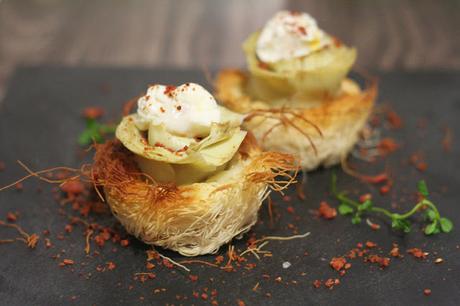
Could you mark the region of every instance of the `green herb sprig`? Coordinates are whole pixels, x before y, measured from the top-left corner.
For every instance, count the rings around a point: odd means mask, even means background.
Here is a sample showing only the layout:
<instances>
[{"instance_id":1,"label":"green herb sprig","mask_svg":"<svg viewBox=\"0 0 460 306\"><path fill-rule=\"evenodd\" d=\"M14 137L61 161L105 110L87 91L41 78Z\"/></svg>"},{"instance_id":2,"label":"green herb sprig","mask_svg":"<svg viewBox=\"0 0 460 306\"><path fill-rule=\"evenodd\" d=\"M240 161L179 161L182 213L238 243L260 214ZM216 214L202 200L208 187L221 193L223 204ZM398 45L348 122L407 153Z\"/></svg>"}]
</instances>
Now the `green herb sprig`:
<instances>
[{"instance_id":1,"label":"green herb sprig","mask_svg":"<svg viewBox=\"0 0 460 306\"><path fill-rule=\"evenodd\" d=\"M429 194L427 186L424 180L419 181L417 186L419 193L424 197L412 209L405 213L401 214L392 212L384 208L374 206L374 203L369 199L361 203L358 202L347 197L345 191L339 192L337 190L337 177L335 172L332 177L332 193L340 202L338 210L341 215L349 215L352 217L351 222L354 224L359 224L362 220L362 215L370 213L375 213L383 215L390 218L392 228L407 233L411 231L411 223L409 220L410 217L423 208L425 208L425 218L428 223L423 232L427 235L437 234L442 232L447 233L453 230L453 223L447 218L441 216L435 204L428 199Z\"/></svg>"},{"instance_id":2,"label":"green herb sprig","mask_svg":"<svg viewBox=\"0 0 460 306\"><path fill-rule=\"evenodd\" d=\"M99 123L96 119L92 118L86 118L86 127L84 131L79 135L78 142L79 145L84 146L90 145L93 141L97 143L100 143L104 141L104 135L114 133L116 129L116 125L107 124L103 124Z\"/></svg>"}]
</instances>

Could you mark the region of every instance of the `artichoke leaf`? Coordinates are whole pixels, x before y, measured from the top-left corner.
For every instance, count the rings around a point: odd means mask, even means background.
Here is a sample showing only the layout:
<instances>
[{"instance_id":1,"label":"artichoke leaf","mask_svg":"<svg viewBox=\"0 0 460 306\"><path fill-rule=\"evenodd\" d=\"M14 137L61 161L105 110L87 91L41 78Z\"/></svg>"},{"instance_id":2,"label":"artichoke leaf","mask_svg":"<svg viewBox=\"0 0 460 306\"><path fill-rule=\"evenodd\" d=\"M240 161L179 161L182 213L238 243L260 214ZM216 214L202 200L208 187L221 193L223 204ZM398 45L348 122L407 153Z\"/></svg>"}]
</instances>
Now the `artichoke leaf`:
<instances>
[{"instance_id":1,"label":"artichoke leaf","mask_svg":"<svg viewBox=\"0 0 460 306\"><path fill-rule=\"evenodd\" d=\"M116 131L116 136L123 144L130 151L147 159L174 164L191 164L205 171L214 171L216 167L223 165L230 160L237 151L246 134L237 126L232 127L229 123L222 124L212 123L210 135L198 142L191 142L189 148L181 152L175 152L164 146L157 146L149 144L137 127L135 123L135 115L130 115L123 118ZM160 129L156 132L166 133L162 136L155 137L162 137L173 136L164 129Z\"/></svg>"}]
</instances>

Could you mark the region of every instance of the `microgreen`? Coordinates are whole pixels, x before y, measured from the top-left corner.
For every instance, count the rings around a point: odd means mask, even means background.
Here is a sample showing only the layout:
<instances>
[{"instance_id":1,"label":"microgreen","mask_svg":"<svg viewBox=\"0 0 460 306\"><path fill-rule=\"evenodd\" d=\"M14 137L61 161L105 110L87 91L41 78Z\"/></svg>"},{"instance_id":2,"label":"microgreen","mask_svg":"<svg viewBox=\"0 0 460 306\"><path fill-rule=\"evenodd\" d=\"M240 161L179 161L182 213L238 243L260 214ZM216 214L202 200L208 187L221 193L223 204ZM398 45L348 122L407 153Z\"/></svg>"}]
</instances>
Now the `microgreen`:
<instances>
[{"instance_id":1,"label":"microgreen","mask_svg":"<svg viewBox=\"0 0 460 306\"><path fill-rule=\"evenodd\" d=\"M86 118L86 127L84 131L80 134L78 140L78 144L82 146L86 146L94 142L99 143L104 142L104 135L116 132L115 131L116 127L115 125L110 125L98 123L96 119L92 118Z\"/></svg>"},{"instance_id":2,"label":"microgreen","mask_svg":"<svg viewBox=\"0 0 460 306\"><path fill-rule=\"evenodd\" d=\"M372 200L367 200L361 203L346 196L346 192L337 192L337 177L335 172L332 177L332 184L331 189L332 193L340 203L338 210L341 215L350 215L352 224L357 224L361 223L363 214L375 213L380 214L389 218L393 229L407 233L411 231L411 223L409 219L414 214L423 209L426 211L424 213L427 224L424 230L425 235L431 235L443 232L447 233L453 230L453 223L448 219L441 216L435 204L428 199L429 193L426 183L422 180L418 182L417 187L418 191L423 198L419 202L415 204L413 208L405 213L401 214L392 212L384 208L375 206Z\"/></svg>"}]
</instances>

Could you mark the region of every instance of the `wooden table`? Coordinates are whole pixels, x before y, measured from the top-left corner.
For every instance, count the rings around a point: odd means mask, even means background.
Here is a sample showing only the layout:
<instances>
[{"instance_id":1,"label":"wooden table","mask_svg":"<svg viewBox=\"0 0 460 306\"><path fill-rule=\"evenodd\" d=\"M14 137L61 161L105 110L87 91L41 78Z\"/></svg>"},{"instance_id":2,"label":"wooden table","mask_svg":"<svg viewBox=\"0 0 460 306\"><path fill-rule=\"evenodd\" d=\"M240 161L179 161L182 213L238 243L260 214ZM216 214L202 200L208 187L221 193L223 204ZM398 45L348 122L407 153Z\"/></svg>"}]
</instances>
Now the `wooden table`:
<instances>
[{"instance_id":1,"label":"wooden table","mask_svg":"<svg viewBox=\"0 0 460 306\"><path fill-rule=\"evenodd\" d=\"M241 48L241 44L247 35L260 27L278 10L287 9L307 11L315 17L322 28L358 48L359 56L356 68L365 69L417 69L460 68L460 1L449 1L423 0L377 1L355 0L341 1L249 0L222 1L216 0L132 0L128 1L98 0L87 1L83 0L0 0L0 94L5 89L10 72L18 65L31 65L52 64L82 66L135 66L150 67L161 66L210 68L229 66L244 66L245 62Z\"/></svg>"}]
</instances>

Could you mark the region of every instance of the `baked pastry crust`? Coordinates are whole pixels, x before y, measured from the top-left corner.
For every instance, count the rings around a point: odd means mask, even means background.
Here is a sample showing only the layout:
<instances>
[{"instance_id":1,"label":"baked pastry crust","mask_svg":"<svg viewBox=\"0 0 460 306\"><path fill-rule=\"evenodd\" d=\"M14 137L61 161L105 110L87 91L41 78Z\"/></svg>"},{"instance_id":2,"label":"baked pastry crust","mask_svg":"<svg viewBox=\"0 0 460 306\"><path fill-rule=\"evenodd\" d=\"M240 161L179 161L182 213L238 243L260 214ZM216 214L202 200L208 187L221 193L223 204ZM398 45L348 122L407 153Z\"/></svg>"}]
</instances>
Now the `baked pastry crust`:
<instances>
[{"instance_id":1,"label":"baked pastry crust","mask_svg":"<svg viewBox=\"0 0 460 306\"><path fill-rule=\"evenodd\" d=\"M369 85L367 89L361 90L355 82L349 79L343 79L339 92L333 97L324 97L320 99L314 99L293 95L284 100L276 99L270 101L252 98L250 91L251 76L239 70L223 70L218 75L215 85L216 91L215 95L221 104L233 111L248 114L243 125L244 128L252 132L265 150L290 153L296 155L299 159L303 170L312 170L322 165L327 167L339 163L350 151L358 139L359 133L363 128L372 110L377 92L377 87L375 82Z\"/></svg>"},{"instance_id":2,"label":"baked pastry crust","mask_svg":"<svg viewBox=\"0 0 460 306\"><path fill-rule=\"evenodd\" d=\"M278 190L283 188L295 179L289 174L297 169L294 158L287 154L267 152L262 152L253 136L249 132L237 152L225 170L221 171L202 182L185 185L165 184L157 183L139 170L133 154L118 141L111 141L96 147L93 168L96 184L103 188L107 202L113 213L126 229L130 233L146 243L174 250L186 256L193 256L217 252L220 246L228 242L234 237L247 232L256 221L258 209L263 201L272 189ZM276 182L274 178L279 175L285 178L282 182Z\"/></svg>"}]
</instances>

